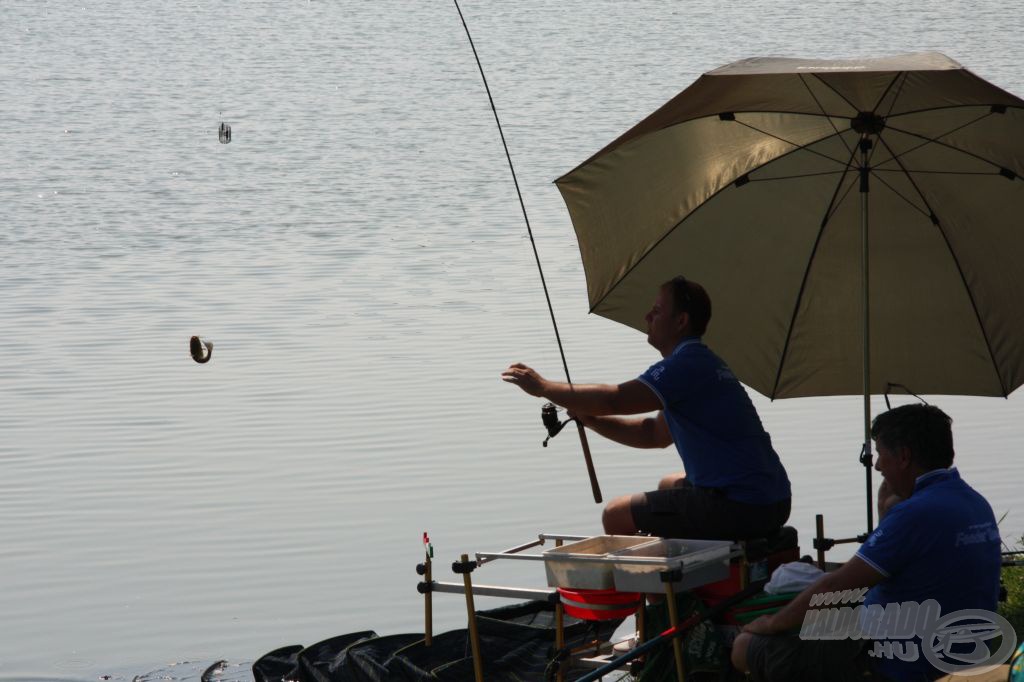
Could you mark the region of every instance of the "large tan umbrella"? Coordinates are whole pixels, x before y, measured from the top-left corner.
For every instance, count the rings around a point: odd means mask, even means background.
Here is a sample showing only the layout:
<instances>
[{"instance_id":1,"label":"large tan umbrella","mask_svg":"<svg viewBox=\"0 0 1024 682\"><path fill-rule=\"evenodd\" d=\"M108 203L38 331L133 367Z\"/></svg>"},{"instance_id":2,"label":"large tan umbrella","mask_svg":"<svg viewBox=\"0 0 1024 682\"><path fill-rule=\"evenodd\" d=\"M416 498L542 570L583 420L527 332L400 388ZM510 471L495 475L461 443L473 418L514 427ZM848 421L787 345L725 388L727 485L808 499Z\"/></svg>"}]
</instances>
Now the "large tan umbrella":
<instances>
[{"instance_id":1,"label":"large tan umbrella","mask_svg":"<svg viewBox=\"0 0 1024 682\"><path fill-rule=\"evenodd\" d=\"M640 329L656 285L680 273L703 283L713 298L714 318L706 339L744 383L771 398L864 393L865 443L869 443L870 395L884 392L889 383L905 385L917 393L1006 396L1024 380L1024 102L935 52L862 60L748 59L710 72L556 183L569 209L582 254L592 312Z\"/></svg>"}]
</instances>

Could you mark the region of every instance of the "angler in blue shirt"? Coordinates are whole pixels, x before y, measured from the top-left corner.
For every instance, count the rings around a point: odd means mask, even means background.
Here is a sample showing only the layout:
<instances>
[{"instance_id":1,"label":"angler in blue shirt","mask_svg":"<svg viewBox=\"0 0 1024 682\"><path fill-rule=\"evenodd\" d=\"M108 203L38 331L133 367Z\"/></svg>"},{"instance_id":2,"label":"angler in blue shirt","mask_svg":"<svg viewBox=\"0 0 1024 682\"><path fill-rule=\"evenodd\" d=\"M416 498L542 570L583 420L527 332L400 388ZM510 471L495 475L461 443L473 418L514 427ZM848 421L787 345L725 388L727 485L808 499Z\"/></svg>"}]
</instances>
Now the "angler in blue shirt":
<instances>
[{"instance_id":1,"label":"angler in blue shirt","mask_svg":"<svg viewBox=\"0 0 1024 682\"><path fill-rule=\"evenodd\" d=\"M531 394L564 406L587 427L618 443L640 448L663 448L674 443L686 471L663 478L657 490L618 497L606 506L602 521L607 534L631 534L641 530L662 537L701 539L748 539L768 536L778 531L789 517L791 491L787 474L745 390L723 361L700 341L711 317L711 300L701 285L680 276L660 286L647 318L649 342L663 357L636 379L617 385L574 385L546 380L525 364L513 364L501 376ZM628 415L657 411L654 416L636 418Z\"/></svg>"},{"instance_id":2,"label":"angler in blue shirt","mask_svg":"<svg viewBox=\"0 0 1024 682\"><path fill-rule=\"evenodd\" d=\"M872 430L878 453L876 468L885 477L879 495L880 523L854 557L836 570L823 576L776 614L751 622L733 644L733 664L759 682L813 679L848 680L880 679L901 682L923 682L968 669L962 654L974 651L974 642L955 641L965 633L978 640L983 659L987 657L984 641L1000 633L996 615L1001 559L999 532L991 507L983 497L964 482L952 464L954 456L950 418L935 406L915 404L898 407L876 417ZM838 609L851 609L844 631L827 638L807 624L822 620L820 614L807 615L813 596L868 588L863 604L851 603ZM985 612L969 618L984 627L969 632L956 617L947 626L958 624L956 638L939 631L943 617L968 610ZM785 634L800 628L800 636Z\"/></svg>"}]
</instances>

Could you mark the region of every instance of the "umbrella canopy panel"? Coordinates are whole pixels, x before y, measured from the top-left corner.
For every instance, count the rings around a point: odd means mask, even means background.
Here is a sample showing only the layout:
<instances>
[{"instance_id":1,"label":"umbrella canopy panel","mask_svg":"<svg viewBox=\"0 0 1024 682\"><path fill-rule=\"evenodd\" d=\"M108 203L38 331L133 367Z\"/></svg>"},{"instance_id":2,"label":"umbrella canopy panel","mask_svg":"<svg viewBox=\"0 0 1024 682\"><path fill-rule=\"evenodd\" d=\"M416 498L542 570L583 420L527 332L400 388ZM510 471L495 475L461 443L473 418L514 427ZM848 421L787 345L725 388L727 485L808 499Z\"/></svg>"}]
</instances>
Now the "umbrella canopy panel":
<instances>
[{"instance_id":1,"label":"umbrella canopy panel","mask_svg":"<svg viewBox=\"0 0 1024 682\"><path fill-rule=\"evenodd\" d=\"M932 53L863 61L745 60L710 73L579 167L556 181L569 210L581 249L592 311L639 329L658 285L680 273L703 283L714 300L714 319L707 338L746 384L772 398L862 393L863 366L861 153L858 146L868 124L868 255L871 392L882 393L889 382L903 384L917 392L1005 396L1024 381L1024 314L1016 303L1024 294L1024 102L975 76L944 56Z\"/></svg>"}]
</instances>

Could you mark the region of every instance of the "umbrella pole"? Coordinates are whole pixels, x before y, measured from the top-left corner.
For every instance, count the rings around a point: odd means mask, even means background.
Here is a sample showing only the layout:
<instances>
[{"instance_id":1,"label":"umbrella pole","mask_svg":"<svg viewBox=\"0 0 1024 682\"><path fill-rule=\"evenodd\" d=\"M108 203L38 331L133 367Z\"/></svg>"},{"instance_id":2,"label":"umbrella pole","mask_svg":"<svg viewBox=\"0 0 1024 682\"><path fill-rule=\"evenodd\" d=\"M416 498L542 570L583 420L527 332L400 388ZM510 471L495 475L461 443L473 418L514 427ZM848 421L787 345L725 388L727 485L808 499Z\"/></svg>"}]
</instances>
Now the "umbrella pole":
<instances>
[{"instance_id":1,"label":"umbrella pole","mask_svg":"<svg viewBox=\"0 0 1024 682\"><path fill-rule=\"evenodd\" d=\"M869 236L868 232L869 186L870 170L868 164L868 153L873 145L868 133L863 133L860 140L861 161L860 176L862 250L862 303L863 325L863 387L864 409L864 439L859 461L865 466L867 509L867 534L873 532L873 505L871 432L870 347L869 306Z\"/></svg>"}]
</instances>

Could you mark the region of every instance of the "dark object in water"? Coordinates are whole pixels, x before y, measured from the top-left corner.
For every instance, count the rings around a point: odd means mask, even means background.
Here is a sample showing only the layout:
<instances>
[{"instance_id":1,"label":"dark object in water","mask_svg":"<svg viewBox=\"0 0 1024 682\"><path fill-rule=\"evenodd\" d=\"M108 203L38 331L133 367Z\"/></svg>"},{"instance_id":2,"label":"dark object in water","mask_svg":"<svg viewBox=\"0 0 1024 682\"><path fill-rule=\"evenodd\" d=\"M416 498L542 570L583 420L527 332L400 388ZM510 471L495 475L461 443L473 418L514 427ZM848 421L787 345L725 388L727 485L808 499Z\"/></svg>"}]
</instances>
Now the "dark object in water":
<instances>
[{"instance_id":1,"label":"dark object in water","mask_svg":"<svg viewBox=\"0 0 1024 682\"><path fill-rule=\"evenodd\" d=\"M474 676L467 629L458 629L434 636L431 646L426 646L422 634L416 633L380 636L368 630L332 638L303 649L295 645L270 652L252 664L255 682L383 682L388 680L472 682ZM534 601L477 612L477 618L485 674L487 681L544 680L549 664L556 654L554 605L544 602ZM567 647L576 648L593 641L606 641L622 620L588 622L565 616L565 642Z\"/></svg>"},{"instance_id":2,"label":"dark object in water","mask_svg":"<svg viewBox=\"0 0 1024 682\"><path fill-rule=\"evenodd\" d=\"M218 675L222 672L227 664L227 660L218 660L207 668L203 673L201 677L201 682L211 682L213 676Z\"/></svg>"},{"instance_id":3,"label":"dark object in water","mask_svg":"<svg viewBox=\"0 0 1024 682\"><path fill-rule=\"evenodd\" d=\"M209 362L212 356L212 351L213 345L212 341L204 340L197 336L190 337L190 354L195 362L202 364Z\"/></svg>"},{"instance_id":4,"label":"dark object in water","mask_svg":"<svg viewBox=\"0 0 1024 682\"><path fill-rule=\"evenodd\" d=\"M219 141L224 144L230 143L232 138L231 126L225 123L226 122L221 122L219 129Z\"/></svg>"}]
</instances>

